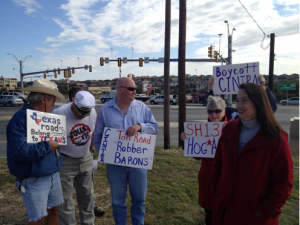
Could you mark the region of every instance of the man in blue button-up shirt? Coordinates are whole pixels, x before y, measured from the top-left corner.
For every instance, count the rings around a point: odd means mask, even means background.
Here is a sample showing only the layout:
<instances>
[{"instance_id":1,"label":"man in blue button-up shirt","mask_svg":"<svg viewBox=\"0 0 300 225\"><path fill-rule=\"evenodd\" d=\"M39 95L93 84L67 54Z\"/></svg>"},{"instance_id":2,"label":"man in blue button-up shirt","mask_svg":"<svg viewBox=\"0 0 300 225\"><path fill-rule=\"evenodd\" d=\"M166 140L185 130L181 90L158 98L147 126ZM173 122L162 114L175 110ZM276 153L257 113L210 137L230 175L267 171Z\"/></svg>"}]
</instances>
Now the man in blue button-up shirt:
<instances>
[{"instance_id":1,"label":"man in blue button-up shirt","mask_svg":"<svg viewBox=\"0 0 300 225\"><path fill-rule=\"evenodd\" d=\"M140 101L135 100L136 88L135 82L131 79L126 77L122 77L118 81L116 85L117 94L116 98L105 104L100 108L98 113L93 142L98 152L100 148L103 132L105 127L126 130L126 135L132 136L137 132L152 134L158 133L158 125L154 118L150 109L145 104ZM113 213L116 225L126 224L127 218L127 208L126 204L127 182L128 181L132 203L131 212L132 225L144 224L145 206L145 200L147 189L147 170L110 164L106 164L107 175L111 188Z\"/></svg>"}]
</instances>

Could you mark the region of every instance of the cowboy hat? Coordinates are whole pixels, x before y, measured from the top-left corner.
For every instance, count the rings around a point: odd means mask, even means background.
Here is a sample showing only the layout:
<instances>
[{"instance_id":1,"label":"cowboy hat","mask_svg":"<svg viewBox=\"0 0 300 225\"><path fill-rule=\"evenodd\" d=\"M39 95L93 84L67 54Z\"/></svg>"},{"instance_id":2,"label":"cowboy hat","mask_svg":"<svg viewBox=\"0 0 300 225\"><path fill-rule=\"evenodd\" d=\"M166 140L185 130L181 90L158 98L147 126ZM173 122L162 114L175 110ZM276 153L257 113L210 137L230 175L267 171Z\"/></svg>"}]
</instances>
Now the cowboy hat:
<instances>
[{"instance_id":1,"label":"cowboy hat","mask_svg":"<svg viewBox=\"0 0 300 225\"><path fill-rule=\"evenodd\" d=\"M33 92L43 93L55 96L55 97L61 101L65 101L65 97L58 91L58 88L56 84L50 81L39 79L34 81L32 86L21 89L22 91Z\"/></svg>"}]
</instances>

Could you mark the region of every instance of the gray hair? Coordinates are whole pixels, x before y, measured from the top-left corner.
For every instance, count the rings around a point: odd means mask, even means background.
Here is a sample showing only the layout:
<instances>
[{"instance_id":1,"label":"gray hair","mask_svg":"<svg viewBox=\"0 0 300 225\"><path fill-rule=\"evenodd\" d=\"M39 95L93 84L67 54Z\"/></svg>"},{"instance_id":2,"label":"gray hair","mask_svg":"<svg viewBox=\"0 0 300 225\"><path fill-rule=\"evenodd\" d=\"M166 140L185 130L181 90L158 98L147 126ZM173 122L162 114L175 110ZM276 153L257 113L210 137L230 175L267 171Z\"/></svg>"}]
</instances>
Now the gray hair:
<instances>
[{"instance_id":1,"label":"gray hair","mask_svg":"<svg viewBox=\"0 0 300 225\"><path fill-rule=\"evenodd\" d=\"M51 99L51 95L38 92L31 92L28 96L27 101L31 104L38 104L41 100L43 95L45 95L47 100L50 101Z\"/></svg>"},{"instance_id":2,"label":"gray hair","mask_svg":"<svg viewBox=\"0 0 300 225\"><path fill-rule=\"evenodd\" d=\"M208 96L208 100L206 108L209 109L216 107L221 107L221 109L225 109L226 108L226 104L224 100L221 98L217 96Z\"/></svg>"}]
</instances>

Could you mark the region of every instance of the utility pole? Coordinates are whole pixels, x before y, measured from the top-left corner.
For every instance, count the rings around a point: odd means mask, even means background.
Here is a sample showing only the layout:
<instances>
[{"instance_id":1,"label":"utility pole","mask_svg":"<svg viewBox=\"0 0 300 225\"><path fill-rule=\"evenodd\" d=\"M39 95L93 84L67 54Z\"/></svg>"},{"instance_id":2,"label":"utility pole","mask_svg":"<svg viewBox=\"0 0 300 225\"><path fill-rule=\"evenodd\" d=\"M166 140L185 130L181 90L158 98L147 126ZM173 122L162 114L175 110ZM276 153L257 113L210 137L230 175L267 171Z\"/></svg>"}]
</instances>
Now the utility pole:
<instances>
[{"instance_id":1,"label":"utility pole","mask_svg":"<svg viewBox=\"0 0 300 225\"><path fill-rule=\"evenodd\" d=\"M275 33L271 33L270 47L270 51L269 66L269 82L268 87L272 92L273 90L273 82L274 66L274 61L275 53L274 55L275 41Z\"/></svg>"},{"instance_id":2,"label":"utility pole","mask_svg":"<svg viewBox=\"0 0 300 225\"><path fill-rule=\"evenodd\" d=\"M11 53L6 53L9 55L13 55L14 57L20 65L20 85L22 90L23 88L23 79L22 72L23 74L22 67L23 69L23 64L27 58L28 56L31 57L32 57L32 55L27 55L23 61L22 63L22 60L18 60L18 59L15 55ZM22 91L21 91L22 93L24 92Z\"/></svg>"},{"instance_id":3,"label":"utility pole","mask_svg":"<svg viewBox=\"0 0 300 225\"><path fill-rule=\"evenodd\" d=\"M170 43L171 23L171 0L166 0L165 13L165 42L164 63L164 149L170 149L170 85L170 81L169 77L170 73Z\"/></svg>"},{"instance_id":4,"label":"utility pole","mask_svg":"<svg viewBox=\"0 0 300 225\"><path fill-rule=\"evenodd\" d=\"M133 52L134 48L132 47L131 46L132 52L132 60L133 58Z\"/></svg>"},{"instance_id":5,"label":"utility pole","mask_svg":"<svg viewBox=\"0 0 300 225\"><path fill-rule=\"evenodd\" d=\"M179 109L179 121L178 119L179 125L179 134L178 132L179 147L183 146L183 142L180 137L180 133L184 132L184 122L186 122L186 100L185 69L185 65L186 43L186 0L180 0L179 3L179 36L178 57L178 84L181 84L181 87L178 92L179 96L179 103L178 101Z\"/></svg>"}]
</instances>

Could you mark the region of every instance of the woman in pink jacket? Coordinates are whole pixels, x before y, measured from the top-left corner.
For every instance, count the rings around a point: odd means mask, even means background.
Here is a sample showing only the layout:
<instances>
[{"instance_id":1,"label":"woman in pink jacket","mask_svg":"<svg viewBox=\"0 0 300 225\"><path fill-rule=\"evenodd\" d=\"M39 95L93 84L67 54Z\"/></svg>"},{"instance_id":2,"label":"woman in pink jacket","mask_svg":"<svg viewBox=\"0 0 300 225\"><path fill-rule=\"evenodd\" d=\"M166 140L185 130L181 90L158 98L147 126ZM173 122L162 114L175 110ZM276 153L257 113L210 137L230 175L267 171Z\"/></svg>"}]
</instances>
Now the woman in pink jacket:
<instances>
[{"instance_id":1,"label":"woman in pink jacket","mask_svg":"<svg viewBox=\"0 0 300 225\"><path fill-rule=\"evenodd\" d=\"M289 147L287 134L276 120L266 94L262 87L256 84L249 83L241 85L237 95L237 103L236 107L240 118L230 122L225 126L220 137L213 165L212 182L214 192L213 199L213 225L278 225L282 207L291 193L293 181L293 165Z\"/></svg>"}]
</instances>

